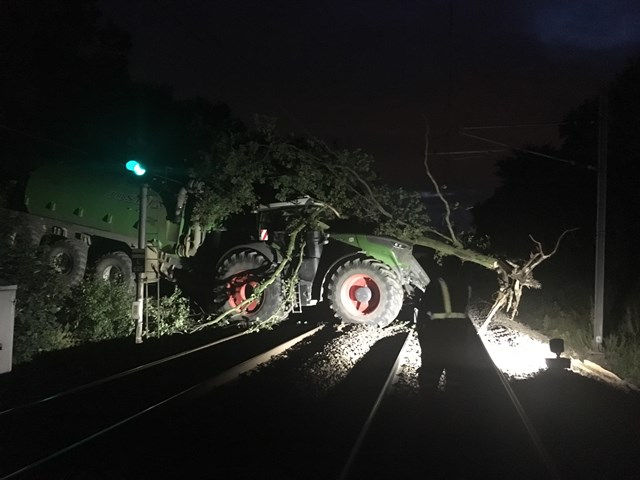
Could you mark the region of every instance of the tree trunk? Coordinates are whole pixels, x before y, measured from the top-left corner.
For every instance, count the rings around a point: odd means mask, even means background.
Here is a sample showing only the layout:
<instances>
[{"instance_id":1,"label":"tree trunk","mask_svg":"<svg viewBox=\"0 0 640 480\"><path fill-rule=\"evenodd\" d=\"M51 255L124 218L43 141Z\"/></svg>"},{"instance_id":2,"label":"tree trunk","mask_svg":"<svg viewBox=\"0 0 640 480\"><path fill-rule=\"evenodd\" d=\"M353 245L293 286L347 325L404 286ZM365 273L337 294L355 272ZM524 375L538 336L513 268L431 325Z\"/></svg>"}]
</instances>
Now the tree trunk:
<instances>
[{"instance_id":1,"label":"tree trunk","mask_svg":"<svg viewBox=\"0 0 640 480\"><path fill-rule=\"evenodd\" d=\"M425 237L421 237L413 242L414 244L430 248L445 255L452 255L457 257L464 261L472 262L491 270L499 270L501 266L499 261L494 258L469 249L452 245L436 239Z\"/></svg>"}]
</instances>

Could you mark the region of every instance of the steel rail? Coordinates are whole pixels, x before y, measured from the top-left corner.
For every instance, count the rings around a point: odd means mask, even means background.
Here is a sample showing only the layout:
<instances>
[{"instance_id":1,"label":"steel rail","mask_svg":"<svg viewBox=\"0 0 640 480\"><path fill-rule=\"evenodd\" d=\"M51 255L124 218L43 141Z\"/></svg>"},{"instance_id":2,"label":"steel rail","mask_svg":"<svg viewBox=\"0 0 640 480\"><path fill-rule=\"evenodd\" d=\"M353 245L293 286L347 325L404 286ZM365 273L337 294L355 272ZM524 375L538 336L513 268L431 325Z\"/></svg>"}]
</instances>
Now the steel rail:
<instances>
[{"instance_id":1,"label":"steel rail","mask_svg":"<svg viewBox=\"0 0 640 480\"><path fill-rule=\"evenodd\" d=\"M503 373L495 364L487 351L487 357L510 401L525 429L529 439L540 460L549 474L549 479L560 480L562 476L555 465L551 456L545 448L536 430L514 391ZM415 327L415 325L409 332L399 352L383 386L378 394L376 400L365 421L339 476L338 480L348 480L351 469L368 433L377 412L398 370L400 361ZM485 344L481 342L484 350L486 351Z\"/></svg>"},{"instance_id":2,"label":"steel rail","mask_svg":"<svg viewBox=\"0 0 640 480\"><path fill-rule=\"evenodd\" d=\"M483 337L479 335L481 342L483 348L487 354L488 359L493 369L500 379L501 384L505 391L524 427L534 448L539 455L540 459L550 475L549 479L560 480L562 477L554 463L551 456L546 449L536 430L519 400L516 394L509 383L505 375L494 363L486 348Z\"/></svg>"},{"instance_id":3,"label":"steel rail","mask_svg":"<svg viewBox=\"0 0 640 480\"><path fill-rule=\"evenodd\" d=\"M389 388L393 382L397 374L400 365L400 361L412 335L415 330L415 325L414 323L408 332L403 344L396 357L392 367L388 374L384 384L380 390L372 407L364 423L338 478L340 480L346 480L357 456L367 435L380 406Z\"/></svg>"},{"instance_id":4,"label":"steel rail","mask_svg":"<svg viewBox=\"0 0 640 480\"><path fill-rule=\"evenodd\" d=\"M179 398L193 393L202 394L233 380L242 374L253 369L285 351L306 338L316 333L323 328L323 324L317 327L252 358L241 363L217 375L211 379L195 384L172 395L93 433L69 445L18 469L0 478L0 480L6 480L14 478L44 464L117 428Z\"/></svg>"},{"instance_id":5,"label":"steel rail","mask_svg":"<svg viewBox=\"0 0 640 480\"><path fill-rule=\"evenodd\" d=\"M248 330L220 339L198 347L134 367L130 369L77 386L37 400L0 411L0 416L31 408L37 405L89 389L127 376L168 362L197 352L226 342L242 336L248 333Z\"/></svg>"}]
</instances>

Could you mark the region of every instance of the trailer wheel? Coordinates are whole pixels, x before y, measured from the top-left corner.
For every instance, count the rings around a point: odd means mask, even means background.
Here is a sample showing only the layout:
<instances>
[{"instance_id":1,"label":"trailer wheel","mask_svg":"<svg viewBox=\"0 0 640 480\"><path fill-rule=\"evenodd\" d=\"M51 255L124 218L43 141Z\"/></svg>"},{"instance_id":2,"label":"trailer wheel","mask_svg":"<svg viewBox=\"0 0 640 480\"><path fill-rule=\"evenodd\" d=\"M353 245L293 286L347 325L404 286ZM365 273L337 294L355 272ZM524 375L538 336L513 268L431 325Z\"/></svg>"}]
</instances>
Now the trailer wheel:
<instances>
[{"instance_id":1,"label":"trailer wheel","mask_svg":"<svg viewBox=\"0 0 640 480\"><path fill-rule=\"evenodd\" d=\"M44 257L46 262L52 266L54 270L60 274L64 283L69 286L75 286L81 281L86 271L87 257L88 249L84 244L67 240L58 240L45 249Z\"/></svg>"},{"instance_id":2,"label":"trailer wheel","mask_svg":"<svg viewBox=\"0 0 640 480\"><path fill-rule=\"evenodd\" d=\"M134 276L132 270L132 262L130 258L125 252L120 251L116 251L105 254L96 261L94 269L94 274L95 278L111 283L120 281L124 285L131 289L133 288L134 280Z\"/></svg>"},{"instance_id":3,"label":"trailer wheel","mask_svg":"<svg viewBox=\"0 0 640 480\"><path fill-rule=\"evenodd\" d=\"M396 319L402 307L403 301L403 289L395 274L384 264L372 259L354 259L340 266L332 276L328 286L330 306L334 312L334 315L346 323L351 323L382 327L387 325Z\"/></svg>"},{"instance_id":4,"label":"trailer wheel","mask_svg":"<svg viewBox=\"0 0 640 480\"><path fill-rule=\"evenodd\" d=\"M219 285L217 298L222 305L221 312L225 312L234 309L253 294L253 292L263 280L270 278L271 264L264 256L254 251L243 251L229 256L222 264L217 273L217 281ZM245 321L249 323L268 319L277 313L283 301L282 284L281 279L277 278L272 284L268 286L261 296L235 313L230 314L227 318L233 321ZM283 315L279 320L283 320L285 316Z\"/></svg>"}]
</instances>

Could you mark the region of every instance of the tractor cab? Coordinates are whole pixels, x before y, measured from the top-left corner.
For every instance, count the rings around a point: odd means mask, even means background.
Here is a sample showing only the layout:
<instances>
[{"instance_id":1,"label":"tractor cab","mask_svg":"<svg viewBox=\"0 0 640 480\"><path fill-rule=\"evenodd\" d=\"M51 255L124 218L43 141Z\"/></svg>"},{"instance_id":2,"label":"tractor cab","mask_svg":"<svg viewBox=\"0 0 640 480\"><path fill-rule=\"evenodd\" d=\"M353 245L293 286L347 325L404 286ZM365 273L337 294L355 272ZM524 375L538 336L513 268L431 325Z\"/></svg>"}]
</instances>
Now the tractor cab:
<instances>
[{"instance_id":1,"label":"tractor cab","mask_svg":"<svg viewBox=\"0 0 640 480\"><path fill-rule=\"evenodd\" d=\"M261 205L253 212L257 214L257 221L258 239L261 241L268 241L276 244L282 247L286 247L288 240L287 228L291 225L292 220L304 213L303 210L308 210L313 207L318 206L324 206L324 204L315 200L310 197L303 197L292 201L278 202ZM319 231L314 237L318 237ZM322 238L323 243L327 239Z\"/></svg>"}]
</instances>

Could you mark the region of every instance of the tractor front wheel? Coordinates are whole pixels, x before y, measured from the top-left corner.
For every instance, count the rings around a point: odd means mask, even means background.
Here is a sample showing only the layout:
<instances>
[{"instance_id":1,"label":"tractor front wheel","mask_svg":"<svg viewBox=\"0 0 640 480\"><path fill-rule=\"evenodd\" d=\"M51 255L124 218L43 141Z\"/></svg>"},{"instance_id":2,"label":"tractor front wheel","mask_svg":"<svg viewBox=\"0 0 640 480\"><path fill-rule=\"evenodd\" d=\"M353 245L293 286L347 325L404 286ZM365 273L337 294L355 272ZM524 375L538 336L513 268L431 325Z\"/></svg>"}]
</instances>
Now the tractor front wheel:
<instances>
[{"instance_id":1,"label":"tractor front wheel","mask_svg":"<svg viewBox=\"0 0 640 480\"><path fill-rule=\"evenodd\" d=\"M391 269L382 263L372 259L355 259L347 262L338 268L331 278L329 285L329 301L336 317L340 318L343 322L383 327L395 320L402 307L404 294L402 287L396 276Z\"/></svg>"}]
</instances>

